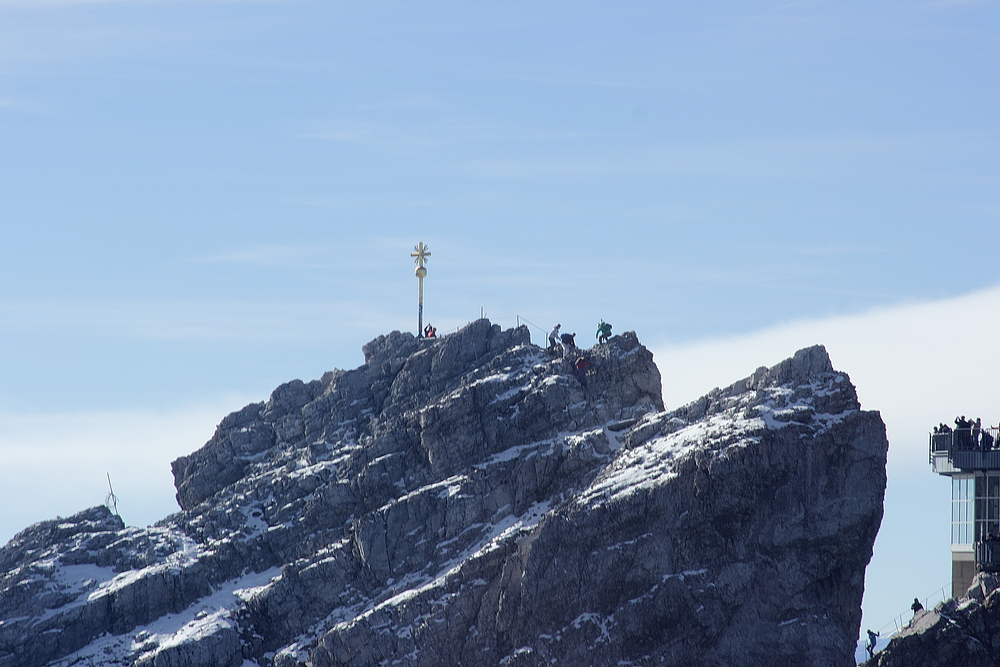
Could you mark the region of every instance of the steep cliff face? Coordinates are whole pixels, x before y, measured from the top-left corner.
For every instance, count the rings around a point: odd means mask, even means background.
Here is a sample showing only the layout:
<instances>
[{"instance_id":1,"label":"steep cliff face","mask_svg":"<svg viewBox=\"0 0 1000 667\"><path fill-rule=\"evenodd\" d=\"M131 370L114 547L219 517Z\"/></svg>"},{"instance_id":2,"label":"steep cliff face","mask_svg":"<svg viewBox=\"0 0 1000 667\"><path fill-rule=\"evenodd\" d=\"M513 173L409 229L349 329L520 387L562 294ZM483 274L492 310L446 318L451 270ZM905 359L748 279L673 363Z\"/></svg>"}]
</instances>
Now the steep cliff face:
<instances>
[{"instance_id":1,"label":"steep cliff face","mask_svg":"<svg viewBox=\"0 0 1000 667\"><path fill-rule=\"evenodd\" d=\"M847 375L835 371L819 346L668 414L660 403L660 378L650 354L630 332L587 351L595 367L581 380L569 364L530 344L526 328L504 331L482 319L450 337L427 341L396 332L364 345L365 365L306 384L296 380L276 389L270 399L227 416L204 448L173 463L180 512L145 530L124 527L102 507L27 529L0 551L0 667L64 664L236 667L247 660L260 665L653 665L850 665L858 630L864 571L881 518L887 442L878 413L861 411Z\"/></svg>"},{"instance_id":2,"label":"steep cliff face","mask_svg":"<svg viewBox=\"0 0 1000 667\"><path fill-rule=\"evenodd\" d=\"M947 600L937 605L934 609L917 612L911 622L892 638L888 646L865 664L876 667L995 667L1000 664L1000 575L986 572L977 574L965 597Z\"/></svg>"}]
</instances>

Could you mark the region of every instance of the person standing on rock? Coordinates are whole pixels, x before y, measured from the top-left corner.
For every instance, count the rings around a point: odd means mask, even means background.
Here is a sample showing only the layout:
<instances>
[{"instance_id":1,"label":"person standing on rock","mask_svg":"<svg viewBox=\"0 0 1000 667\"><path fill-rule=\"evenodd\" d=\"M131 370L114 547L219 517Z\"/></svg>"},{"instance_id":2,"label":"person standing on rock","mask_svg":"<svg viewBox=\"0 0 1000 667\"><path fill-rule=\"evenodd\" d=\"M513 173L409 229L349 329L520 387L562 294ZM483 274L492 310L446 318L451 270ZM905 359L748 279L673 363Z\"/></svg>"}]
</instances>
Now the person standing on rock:
<instances>
[{"instance_id":1,"label":"person standing on rock","mask_svg":"<svg viewBox=\"0 0 1000 667\"><path fill-rule=\"evenodd\" d=\"M612 334L612 326L608 323L602 320L597 327L597 337L598 343L606 343Z\"/></svg>"},{"instance_id":2,"label":"person standing on rock","mask_svg":"<svg viewBox=\"0 0 1000 667\"><path fill-rule=\"evenodd\" d=\"M557 323L548 336L549 345L549 349L553 351L557 351L559 347L559 340L561 324Z\"/></svg>"},{"instance_id":3,"label":"person standing on rock","mask_svg":"<svg viewBox=\"0 0 1000 667\"><path fill-rule=\"evenodd\" d=\"M915 617L918 612L922 611L924 608L922 604L920 603L919 599L915 597L911 608Z\"/></svg>"},{"instance_id":4,"label":"person standing on rock","mask_svg":"<svg viewBox=\"0 0 1000 667\"><path fill-rule=\"evenodd\" d=\"M868 638L868 642L866 646L867 651L869 655L869 659L872 659L874 656L874 650L880 633L873 632L869 629L867 630Z\"/></svg>"}]
</instances>

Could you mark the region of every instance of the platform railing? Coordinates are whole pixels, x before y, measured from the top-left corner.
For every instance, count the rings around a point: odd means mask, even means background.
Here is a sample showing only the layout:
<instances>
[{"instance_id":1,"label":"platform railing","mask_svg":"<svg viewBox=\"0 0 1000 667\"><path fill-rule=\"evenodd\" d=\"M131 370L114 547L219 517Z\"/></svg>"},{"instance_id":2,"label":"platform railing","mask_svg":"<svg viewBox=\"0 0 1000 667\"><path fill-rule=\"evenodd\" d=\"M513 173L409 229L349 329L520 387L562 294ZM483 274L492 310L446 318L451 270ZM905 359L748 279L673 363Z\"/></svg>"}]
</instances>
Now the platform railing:
<instances>
[{"instance_id":1,"label":"platform railing","mask_svg":"<svg viewBox=\"0 0 1000 667\"><path fill-rule=\"evenodd\" d=\"M1000 571L1000 539L986 539L984 540L975 542L974 547L975 559L977 570L981 571L994 572Z\"/></svg>"},{"instance_id":2,"label":"platform railing","mask_svg":"<svg viewBox=\"0 0 1000 667\"><path fill-rule=\"evenodd\" d=\"M943 433L932 433L929 437L929 461L933 462L934 455L947 452L948 460L955 468L966 470L1000 469L1000 427L989 427L975 433L973 429L957 429Z\"/></svg>"}]
</instances>

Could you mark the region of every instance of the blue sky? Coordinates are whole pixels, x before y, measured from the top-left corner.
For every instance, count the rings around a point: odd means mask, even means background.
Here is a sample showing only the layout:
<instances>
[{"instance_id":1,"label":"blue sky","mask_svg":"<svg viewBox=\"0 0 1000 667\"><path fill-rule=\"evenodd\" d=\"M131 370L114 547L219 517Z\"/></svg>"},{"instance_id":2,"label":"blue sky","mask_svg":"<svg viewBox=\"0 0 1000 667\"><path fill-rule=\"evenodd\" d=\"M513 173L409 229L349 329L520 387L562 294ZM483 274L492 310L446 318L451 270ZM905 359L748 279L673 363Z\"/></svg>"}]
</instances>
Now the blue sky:
<instances>
[{"instance_id":1,"label":"blue sky","mask_svg":"<svg viewBox=\"0 0 1000 667\"><path fill-rule=\"evenodd\" d=\"M881 363L892 347L842 333L876 325L913 345L914 312L955 319L917 361L931 369L946 357L977 379L992 352L987 341L953 338L969 307L998 312L996 257L1000 243L999 7L997 2L437 3L34 1L0 0L0 443L7 463L0 541L31 522L103 501L106 471L117 479L126 518L143 525L172 511L168 460L201 446L226 411L265 397L279 383L361 364L360 345L387 330L414 328L416 285L408 252L418 240L431 246L425 316L444 332L485 314L507 327L520 317L546 328L557 320L588 339L600 318L633 330L665 360L728 358L706 387L698 365L663 372L671 406L793 353L795 344L828 343L836 365L852 374L867 408L895 411L869 401L852 359L888 403L907 392L891 384L898 371L917 362ZM888 424L899 464L890 461L891 503L922 503L942 486L925 467L923 432L960 410L947 388L931 382L924 414L897 413L907 424ZM948 580L946 528L926 537L939 550L895 589L866 598L866 623L878 625ZM875 559L913 562L912 544ZM883 534L914 533L903 510L891 530Z\"/></svg>"}]
</instances>

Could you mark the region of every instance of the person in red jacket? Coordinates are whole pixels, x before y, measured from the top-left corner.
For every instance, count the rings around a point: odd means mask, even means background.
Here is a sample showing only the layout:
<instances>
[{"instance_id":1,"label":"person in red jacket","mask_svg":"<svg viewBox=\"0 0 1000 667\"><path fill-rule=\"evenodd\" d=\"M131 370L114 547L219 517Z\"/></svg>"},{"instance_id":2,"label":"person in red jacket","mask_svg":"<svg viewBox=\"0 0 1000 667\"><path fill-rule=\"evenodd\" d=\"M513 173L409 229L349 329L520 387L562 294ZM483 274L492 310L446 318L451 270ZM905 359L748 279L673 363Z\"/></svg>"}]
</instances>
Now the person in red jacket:
<instances>
[{"instance_id":1,"label":"person in red jacket","mask_svg":"<svg viewBox=\"0 0 1000 667\"><path fill-rule=\"evenodd\" d=\"M588 370L592 367L592 363L585 356L581 356L576 359L574 366L576 373L578 379L583 386L586 386L586 375Z\"/></svg>"}]
</instances>

